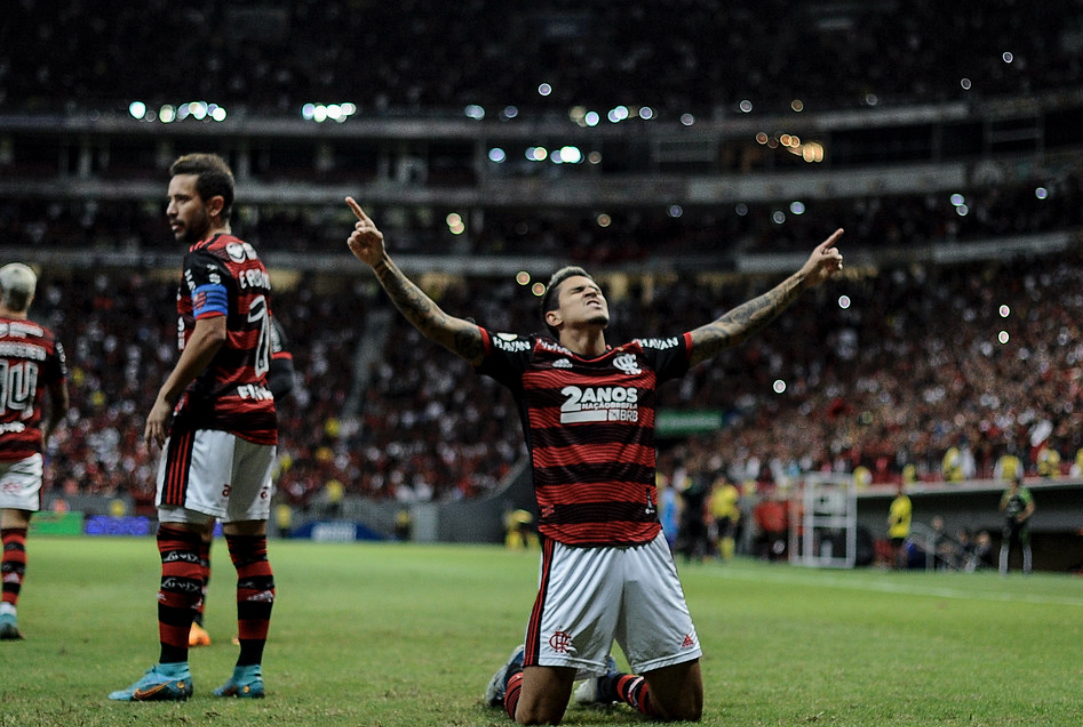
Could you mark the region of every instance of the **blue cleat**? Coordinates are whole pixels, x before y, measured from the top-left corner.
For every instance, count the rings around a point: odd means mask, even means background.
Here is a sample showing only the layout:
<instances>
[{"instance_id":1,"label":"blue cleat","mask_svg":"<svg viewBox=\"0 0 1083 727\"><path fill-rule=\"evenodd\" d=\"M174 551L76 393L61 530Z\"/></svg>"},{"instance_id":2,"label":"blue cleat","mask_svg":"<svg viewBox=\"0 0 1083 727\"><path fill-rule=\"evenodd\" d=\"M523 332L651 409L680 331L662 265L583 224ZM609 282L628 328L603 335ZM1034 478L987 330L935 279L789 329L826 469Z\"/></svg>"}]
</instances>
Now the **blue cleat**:
<instances>
[{"instance_id":1,"label":"blue cleat","mask_svg":"<svg viewBox=\"0 0 1083 727\"><path fill-rule=\"evenodd\" d=\"M579 687L575 690L574 697L576 702L581 705L587 706L591 705L600 706L604 706L612 703L599 699L599 693L598 684L600 677L591 677L582 682ZM604 676L611 677L618 675L620 673L614 659L611 655L607 655L606 662L606 672Z\"/></svg>"},{"instance_id":2,"label":"blue cleat","mask_svg":"<svg viewBox=\"0 0 1083 727\"><path fill-rule=\"evenodd\" d=\"M17 626L17 620L15 614L6 613L0 615L0 640L22 640L24 638Z\"/></svg>"},{"instance_id":3,"label":"blue cleat","mask_svg":"<svg viewBox=\"0 0 1083 727\"><path fill-rule=\"evenodd\" d=\"M108 695L109 700L120 701L187 701L191 696L193 691L191 674L187 662L173 664L157 664L146 671L142 678L126 690L115 691Z\"/></svg>"},{"instance_id":4,"label":"blue cleat","mask_svg":"<svg viewBox=\"0 0 1083 727\"><path fill-rule=\"evenodd\" d=\"M511 654L505 664L495 672L487 687L485 694L486 703L493 707L501 707L504 701L508 680L515 668L522 668L525 652L525 645L519 645Z\"/></svg>"},{"instance_id":5,"label":"blue cleat","mask_svg":"<svg viewBox=\"0 0 1083 727\"><path fill-rule=\"evenodd\" d=\"M214 695L220 697L230 697L260 699L265 697L265 690L261 670L261 665L236 666L230 679L220 687L214 690Z\"/></svg>"}]
</instances>

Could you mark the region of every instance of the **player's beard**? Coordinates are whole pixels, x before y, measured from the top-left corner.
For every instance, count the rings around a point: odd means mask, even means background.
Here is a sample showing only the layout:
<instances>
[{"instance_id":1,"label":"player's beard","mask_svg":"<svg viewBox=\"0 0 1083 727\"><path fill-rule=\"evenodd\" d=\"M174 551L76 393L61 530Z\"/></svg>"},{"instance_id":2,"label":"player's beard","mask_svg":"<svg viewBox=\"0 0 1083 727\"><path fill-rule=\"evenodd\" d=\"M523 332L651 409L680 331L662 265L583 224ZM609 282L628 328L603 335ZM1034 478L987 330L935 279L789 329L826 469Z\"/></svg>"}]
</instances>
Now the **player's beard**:
<instances>
[{"instance_id":1,"label":"player's beard","mask_svg":"<svg viewBox=\"0 0 1083 727\"><path fill-rule=\"evenodd\" d=\"M599 314L587 322L591 325L598 326L602 328L606 328L609 322L609 318L607 314Z\"/></svg>"},{"instance_id":2,"label":"player's beard","mask_svg":"<svg viewBox=\"0 0 1083 727\"><path fill-rule=\"evenodd\" d=\"M205 210L201 210L199 216L182 223L182 226L176 236L177 241L189 245L197 243L205 239L210 229L210 219Z\"/></svg>"}]
</instances>

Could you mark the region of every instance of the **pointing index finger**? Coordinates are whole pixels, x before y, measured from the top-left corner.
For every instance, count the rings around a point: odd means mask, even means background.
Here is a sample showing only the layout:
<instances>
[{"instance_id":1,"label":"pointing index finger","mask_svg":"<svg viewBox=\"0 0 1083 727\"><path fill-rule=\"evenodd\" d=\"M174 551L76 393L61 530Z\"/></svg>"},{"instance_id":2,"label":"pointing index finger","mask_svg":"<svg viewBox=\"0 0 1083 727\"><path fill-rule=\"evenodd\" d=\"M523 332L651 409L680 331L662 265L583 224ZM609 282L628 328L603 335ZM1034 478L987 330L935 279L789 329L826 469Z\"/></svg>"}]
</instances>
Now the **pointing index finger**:
<instances>
[{"instance_id":1,"label":"pointing index finger","mask_svg":"<svg viewBox=\"0 0 1083 727\"><path fill-rule=\"evenodd\" d=\"M833 249L844 232L843 228L839 228L823 242L821 243L819 247L821 251L825 251Z\"/></svg>"},{"instance_id":2,"label":"pointing index finger","mask_svg":"<svg viewBox=\"0 0 1083 727\"><path fill-rule=\"evenodd\" d=\"M361 207L353 198L348 196L344 199L359 221L369 221L369 219Z\"/></svg>"}]
</instances>

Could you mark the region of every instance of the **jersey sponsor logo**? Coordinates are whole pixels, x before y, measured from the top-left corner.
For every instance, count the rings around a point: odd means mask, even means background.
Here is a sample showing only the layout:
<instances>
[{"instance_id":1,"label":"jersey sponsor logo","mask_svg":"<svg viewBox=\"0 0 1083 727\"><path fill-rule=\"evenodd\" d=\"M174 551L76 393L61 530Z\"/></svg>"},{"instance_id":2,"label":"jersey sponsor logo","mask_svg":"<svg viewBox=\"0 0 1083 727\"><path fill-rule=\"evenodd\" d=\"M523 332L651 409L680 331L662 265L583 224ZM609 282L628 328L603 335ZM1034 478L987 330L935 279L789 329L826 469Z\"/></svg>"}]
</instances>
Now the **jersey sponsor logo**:
<instances>
[{"instance_id":1,"label":"jersey sponsor logo","mask_svg":"<svg viewBox=\"0 0 1083 727\"><path fill-rule=\"evenodd\" d=\"M633 387L590 387L568 386L560 391L566 398L561 407L561 416L560 420L562 424L573 424L595 422L638 422L638 390Z\"/></svg>"},{"instance_id":2,"label":"jersey sponsor logo","mask_svg":"<svg viewBox=\"0 0 1083 727\"><path fill-rule=\"evenodd\" d=\"M160 581L160 590L165 591L194 593L202 593L202 582L193 579L185 578L168 577L164 578Z\"/></svg>"},{"instance_id":3,"label":"jersey sponsor logo","mask_svg":"<svg viewBox=\"0 0 1083 727\"><path fill-rule=\"evenodd\" d=\"M47 359L47 351L44 347L28 343L14 342L4 342L0 344L0 356L5 357L43 361Z\"/></svg>"},{"instance_id":4,"label":"jersey sponsor logo","mask_svg":"<svg viewBox=\"0 0 1083 727\"><path fill-rule=\"evenodd\" d=\"M10 422L8 423L0 423L0 434L19 433L25 431L26 425L21 422Z\"/></svg>"},{"instance_id":5,"label":"jersey sponsor logo","mask_svg":"<svg viewBox=\"0 0 1083 727\"><path fill-rule=\"evenodd\" d=\"M274 398L270 390L258 384L249 384L236 387L237 394L242 398L246 399L265 400L269 400Z\"/></svg>"},{"instance_id":6,"label":"jersey sponsor logo","mask_svg":"<svg viewBox=\"0 0 1083 727\"><path fill-rule=\"evenodd\" d=\"M561 358L556 361L552 364L553 368L568 369L573 368L573 365L569 359L565 358Z\"/></svg>"},{"instance_id":7,"label":"jersey sponsor logo","mask_svg":"<svg viewBox=\"0 0 1083 727\"><path fill-rule=\"evenodd\" d=\"M27 322L16 322L13 321L0 323L0 337L12 336L15 337L44 337L44 331L41 327L35 324Z\"/></svg>"},{"instance_id":8,"label":"jersey sponsor logo","mask_svg":"<svg viewBox=\"0 0 1083 727\"><path fill-rule=\"evenodd\" d=\"M564 355L571 355L571 351L553 341L546 339L538 339L538 345L543 349L552 352Z\"/></svg>"},{"instance_id":9,"label":"jersey sponsor logo","mask_svg":"<svg viewBox=\"0 0 1083 727\"><path fill-rule=\"evenodd\" d=\"M660 338L637 339L639 343L642 347L663 350L678 347L680 339L678 337Z\"/></svg>"},{"instance_id":10,"label":"jersey sponsor logo","mask_svg":"<svg viewBox=\"0 0 1083 727\"><path fill-rule=\"evenodd\" d=\"M165 563L184 562L199 564L200 560L199 554L185 551L170 551L161 558L161 562Z\"/></svg>"},{"instance_id":11,"label":"jersey sponsor logo","mask_svg":"<svg viewBox=\"0 0 1083 727\"><path fill-rule=\"evenodd\" d=\"M529 351L532 347L532 342L527 339L522 339L514 334L504 333L499 333L492 339L494 345L501 350L514 353Z\"/></svg>"},{"instance_id":12,"label":"jersey sponsor logo","mask_svg":"<svg viewBox=\"0 0 1083 727\"><path fill-rule=\"evenodd\" d=\"M249 243L240 241L228 243L225 248L227 254L232 261L236 263L241 263L247 260L257 260L257 254L255 250Z\"/></svg>"},{"instance_id":13,"label":"jersey sponsor logo","mask_svg":"<svg viewBox=\"0 0 1083 727\"><path fill-rule=\"evenodd\" d=\"M629 375L636 375L641 373L636 357L632 354L622 354L614 359L613 363L614 367Z\"/></svg>"}]
</instances>

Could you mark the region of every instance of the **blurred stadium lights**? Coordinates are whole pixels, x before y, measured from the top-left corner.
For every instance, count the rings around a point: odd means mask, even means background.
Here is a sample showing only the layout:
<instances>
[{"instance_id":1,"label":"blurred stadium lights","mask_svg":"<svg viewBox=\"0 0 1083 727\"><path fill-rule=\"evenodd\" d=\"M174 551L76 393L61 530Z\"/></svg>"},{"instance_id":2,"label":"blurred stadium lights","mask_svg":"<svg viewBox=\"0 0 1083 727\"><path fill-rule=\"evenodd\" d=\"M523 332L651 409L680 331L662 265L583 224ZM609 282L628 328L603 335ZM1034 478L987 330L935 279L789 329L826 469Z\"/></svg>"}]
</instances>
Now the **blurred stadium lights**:
<instances>
[{"instance_id":1,"label":"blurred stadium lights","mask_svg":"<svg viewBox=\"0 0 1083 727\"><path fill-rule=\"evenodd\" d=\"M464 220L461 214L453 212L446 216L445 220L449 230L454 236L462 235L466 229Z\"/></svg>"},{"instance_id":2,"label":"blurred stadium lights","mask_svg":"<svg viewBox=\"0 0 1083 727\"><path fill-rule=\"evenodd\" d=\"M131 102L128 107L128 112L134 119L144 121L160 121L164 123L171 123L191 118L200 121L211 121L220 122L225 120L228 114L225 108L216 104L203 101L194 101L181 104L176 107L170 104L164 104L156 111L148 107L145 102L137 100Z\"/></svg>"},{"instance_id":3,"label":"blurred stadium lights","mask_svg":"<svg viewBox=\"0 0 1083 727\"><path fill-rule=\"evenodd\" d=\"M344 122L358 111L357 106L351 102L327 104L310 102L302 106L301 114L303 119L320 123L330 120L340 123Z\"/></svg>"},{"instance_id":4,"label":"blurred stadium lights","mask_svg":"<svg viewBox=\"0 0 1083 727\"><path fill-rule=\"evenodd\" d=\"M790 153L801 157L807 163L822 163L825 156L825 149L819 141L804 142L796 135L785 133L774 136L769 135L762 131L757 133L755 138L757 143L772 148L782 147Z\"/></svg>"}]
</instances>

